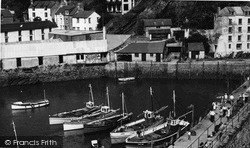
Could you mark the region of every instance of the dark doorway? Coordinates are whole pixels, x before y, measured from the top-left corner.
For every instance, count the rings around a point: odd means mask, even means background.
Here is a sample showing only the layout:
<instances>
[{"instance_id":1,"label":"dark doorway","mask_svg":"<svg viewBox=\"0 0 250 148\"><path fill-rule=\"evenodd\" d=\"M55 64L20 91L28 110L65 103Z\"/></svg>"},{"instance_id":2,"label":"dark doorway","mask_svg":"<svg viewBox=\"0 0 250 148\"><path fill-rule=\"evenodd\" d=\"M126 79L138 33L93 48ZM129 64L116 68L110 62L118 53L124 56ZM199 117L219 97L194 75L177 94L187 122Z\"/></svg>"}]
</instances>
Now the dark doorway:
<instances>
[{"instance_id":1,"label":"dark doorway","mask_svg":"<svg viewBox=\"0 0 250 148\"><path fill-rule=\"evenodd\" d=\"M146 61L146 53L142 53L142 61Z\"/></svg>"},{"instance_id":2,"label":"dark doorway","mask_svg":"<svg viewBox=\"0 0 250 148\"><path fill-rule=\"evenodd\" d=\"M156 62L161 62L161 55L162 54L158 53L156 55Z\"/></svg>"},{"instance_id":3,"label":"dark doorway","mask_svg":"<svg viewBox=\"0 0 250 148\"><path fill-rule=\"evenodd\" d=\"M17 67L21 67L21 58L16 58L16 61Z\"/></svg>"},{"instance_id":4,"label":"dark doorway","mask_svg":"<svg viewBox=\"0 0 250 148\"><path fill-rule=\"evenodd\" d=\"M43 65L43 57L38 57L38 59L39 65Z\"/></svg>"},{"instance_id":5,"label":"dark doorway","mask_svg":"<svg viewBox=\"0 0 250 148\"><path fill-rule=\"evenodd\" d=\"M199 55L199 51L192 51L191 54L191 59L196 59L196 55Z\"/></svg>"},{"instance_id":6,"label":"dark doorway","mask_svg":"<svg viewBox=\"0 0 250 148\"><path fill-rule=\"evenodd\" d=\"M59 55L59 63L63 63L63 56L61 55Z\"/></svg>"},{"instance_id":7,"label":"dark doorway","mask_svg":"<svg viewBox=\"0 0 250 148\"><path fill-rule=\"evenodd\" d=\"M128 54L129 55L124 54L122 55L117 55L117 60L120 61L132 61L132 56Z\"/></svg>"}]
</instances>

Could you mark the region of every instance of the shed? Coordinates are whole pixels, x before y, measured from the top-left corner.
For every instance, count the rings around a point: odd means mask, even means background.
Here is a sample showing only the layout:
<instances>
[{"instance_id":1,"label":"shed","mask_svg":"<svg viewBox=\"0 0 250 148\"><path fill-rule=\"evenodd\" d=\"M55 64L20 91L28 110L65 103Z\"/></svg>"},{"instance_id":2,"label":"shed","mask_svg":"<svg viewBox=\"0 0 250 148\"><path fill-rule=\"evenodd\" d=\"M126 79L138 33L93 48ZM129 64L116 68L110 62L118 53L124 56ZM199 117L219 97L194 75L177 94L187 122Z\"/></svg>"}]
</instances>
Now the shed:
<instances>
[{"instance_id":1,"label":"shed","mask_svg":"<svg viewBox=\"0 0 250 148\"><path fill-rule=\"evenodd\" d=\"M192 59L204 59L205 55L205 50L204 46L202 42L197 42L195 43L188 43L188 53L189 53L188 57Z\"/></svg>"}]
</instances>

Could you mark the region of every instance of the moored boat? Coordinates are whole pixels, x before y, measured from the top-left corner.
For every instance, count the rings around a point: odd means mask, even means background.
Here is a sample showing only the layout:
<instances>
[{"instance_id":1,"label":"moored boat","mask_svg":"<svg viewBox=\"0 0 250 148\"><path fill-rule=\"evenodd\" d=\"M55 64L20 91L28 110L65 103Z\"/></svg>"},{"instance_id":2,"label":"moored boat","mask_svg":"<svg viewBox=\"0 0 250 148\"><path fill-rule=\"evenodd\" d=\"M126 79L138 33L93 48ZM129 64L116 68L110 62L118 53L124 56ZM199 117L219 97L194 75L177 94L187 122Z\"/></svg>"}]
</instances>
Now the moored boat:
<instances>
[{"instance_id":1,"label":"moored boat","mask_svg":"<svg viewBox=\"0 0 250 148\"><path fill-rule=\"evenodd\" d=\"M112 144L125 143L125 139L130 136L134 134L139 130L150 128L158 125L164 122L164 118L159 115L157 115L159 112L167 108L169 106L165 106L156 111L155 112L147 110L143 112L144 116L144 118L139 119L135 121L122 125L118 127L111 132L110 131L111 142ZM150 93L151 99L152 99L153 92L152 94L152 89L150 86Z\"/></svg>"},{"instance_id":2,"label":"moored boat","mask_svg":"<svg viewBox=\"0 0 250 148\"><path fill-rule=\"evenodd\" d=\"M15 102L11 104L11 109L14 110L22 110L29 109L33 109L41 107L47 106L49 105L49 101L47 98L46 100L45 91L44 89L44 100L37 101L33 102L23 102L21 101Z\"/></svg>"},{"instance_id":3,"label":"moored boat","mask_svg":"<svg viewBox=\"0 0 250 148\"><path fill-rule=\"evenodd\" d=\"M55 114L49 116L49 124L53 125L54 124L63 124L65 122L70 122L71 120L75 120L82 116L90 114L95 111L99 110L101 107L101 105L97 106L95 105L93 96L92 87L90 83L89 85L89 90L90 88L89 94L90 92L90 98L88 102L86 102L86 106L82 108L70 111L64 112L59 113Z\"/></svg>"},{"instance_id":4,"label":"moored boat","mask_svg":"<svg viewBox=\"0 0 250 148\"><path fill-rule=\"evenodd\" d=\"M135 77L125 77L123 78L118 78L119 81L124 82L131 81L135 80Z\"/></svg>"}]
</instances>

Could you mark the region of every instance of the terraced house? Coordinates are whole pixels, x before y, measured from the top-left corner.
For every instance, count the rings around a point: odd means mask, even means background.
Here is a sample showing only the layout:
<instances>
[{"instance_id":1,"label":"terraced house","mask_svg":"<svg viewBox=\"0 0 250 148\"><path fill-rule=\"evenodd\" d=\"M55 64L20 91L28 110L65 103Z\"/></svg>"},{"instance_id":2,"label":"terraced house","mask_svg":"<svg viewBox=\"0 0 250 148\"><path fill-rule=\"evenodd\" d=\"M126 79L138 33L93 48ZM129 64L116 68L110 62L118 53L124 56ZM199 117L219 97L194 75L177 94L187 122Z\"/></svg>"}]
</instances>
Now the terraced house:
<instances>
[{"instance_id":1,"label":"terraced house","mask_svg":"<svg viewBox=\"0 0 250 148\"><path fill-rule=\"evenodd\" d=\"M242 6L244 7L226 7L222 9L218 8L218 11L215 18L214 25L214 31L215 33L218 37L216 41L217 41L215 54L216 57L222 57L228 55L232 53L236 53L240 51L245 52L250 52L250 7L246 6Z\"/></svg>"},{"instance_id":2,"label":"terraced house","mask_svg":"<svg viewBox=\"0 0 250 148\"><path fill-rule=\"evenodd\" d=\"M75 15L78 10L79 9L75 6L71 5L66 5L68 6L63 6L59 8L57 12L55 14L55 20L58 26L58 30L59 29L71 30L72 28L72 19L73 15Z\"/></svg>"}]
</instances>

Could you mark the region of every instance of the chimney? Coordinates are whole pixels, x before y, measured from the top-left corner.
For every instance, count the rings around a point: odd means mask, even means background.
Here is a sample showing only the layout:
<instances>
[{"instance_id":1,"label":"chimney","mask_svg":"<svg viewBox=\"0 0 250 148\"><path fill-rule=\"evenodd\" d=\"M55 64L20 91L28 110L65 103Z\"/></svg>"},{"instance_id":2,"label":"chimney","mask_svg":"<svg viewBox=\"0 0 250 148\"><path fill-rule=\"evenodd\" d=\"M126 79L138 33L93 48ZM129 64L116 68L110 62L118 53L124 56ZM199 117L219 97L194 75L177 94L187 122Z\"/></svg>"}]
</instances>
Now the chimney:
<instances>
[{"instance_id":1,"label":"chimney","mask_svg":"<svg viewBox=\"0 0 250 148\"><path fill-rule=\"evenodd\" d=\"M107 27L103 26L103 40L106 40L106 28Z\"/></svg>"},{"instance_id":2,"label":"chimney","mask_svg":"<svg viewBox=\"0 0 250 148\"><path fill-rule=\"evenodd\" d=\"M30 4L33 5L33 0L30 0Z\"/></svg>"},{"instance_id":3,"label":"chimney","mask_svg":"<svg viewBox=\"0 0 250 148\"><path fill-rule=\"evenodd\" d=\"M217 9L217 10L218 15L221 9L219 6Z\"/></svg>"}]
</instances>

